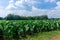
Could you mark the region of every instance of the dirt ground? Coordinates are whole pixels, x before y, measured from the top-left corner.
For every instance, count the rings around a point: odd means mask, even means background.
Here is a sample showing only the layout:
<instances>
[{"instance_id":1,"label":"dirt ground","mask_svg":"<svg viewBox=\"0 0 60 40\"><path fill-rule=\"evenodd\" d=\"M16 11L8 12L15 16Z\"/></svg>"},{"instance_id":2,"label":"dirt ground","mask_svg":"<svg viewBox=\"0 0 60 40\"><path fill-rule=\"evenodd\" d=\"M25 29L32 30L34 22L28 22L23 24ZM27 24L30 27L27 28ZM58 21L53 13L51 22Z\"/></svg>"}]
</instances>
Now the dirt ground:
<instances>
[{"instance_id":1,"label":"dirt ground","mask_svg":"<svg viewBox=\"0 0 60 40\"><path fill-rule=\"evenodd\" d=\"M60 35L56 35L56 36L51 38L50 40L60 40Z\"/></svg>"}]
</instances>

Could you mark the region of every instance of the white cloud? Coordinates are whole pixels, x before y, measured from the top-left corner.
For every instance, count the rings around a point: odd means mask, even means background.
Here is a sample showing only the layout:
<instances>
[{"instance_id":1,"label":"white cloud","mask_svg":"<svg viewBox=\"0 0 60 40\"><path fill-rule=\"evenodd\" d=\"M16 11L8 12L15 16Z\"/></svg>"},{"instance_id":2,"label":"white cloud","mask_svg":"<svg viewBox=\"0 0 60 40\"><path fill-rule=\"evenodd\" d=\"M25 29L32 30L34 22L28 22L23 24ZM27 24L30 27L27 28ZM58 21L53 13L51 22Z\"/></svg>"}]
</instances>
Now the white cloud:
<instances>
[{"instance_id":1,"label":"white cloud","mask_svg":"<svg viewBox=\"0 0 60 40\"><path fill-rule=\"evenodd\" d=\"M21 7L25 7L25 5L32 5L36 3L39 3L34 0L19 0L17 1L16 1L15 5Z\"/></svg>"},{"instance_id":2,"label":"white cloud","mask_svg":"<svg viewBox=\"0 0 60 40\"><path fill-rule=\"evenodd\" d=\"M39 9L33 6L32 9L32 14L36 16L39 15L37 16L44 15L48 15L46 14L50 11L49 10Z\"/></svg>"},{"instance_id":3,"label":"white cloud","mask_svg":"<svg viewBox=\"0 0 60 40\"><path fill-rule=\"evenodd\" d=\"M16 11L15 12L11 10L4 9L4 7L2 6L0 6L0 17L4 17L11 13L15 13Z\"/></svg>"},{"instance_id":4,"label":"white cloud","mask_svg":"<svg viewBox=\"0 0 60 40\"><path fill-rule=\"evenodd\" d=\"M39 2L37 2L34 0L17 0L14 4L14 0L10 0L8 6L6 8L7 10L14 9L18 9L18 7L20 7L19 10L20 8L23 9L27 9L27 7L31 8L33 4L34 5L36 3L37 3ZM40 4L40 1L39 3Z\"/></svg>"},{"instance_id":5,"label":"white cloud","mask_svg":"<svg viewBox=\"0 0 60 40\"><path fill-rule=\"evenodd\" d=\"M17 10L16 14L17 13L16 15L25 16L31 16L32 12L25 10Z\"/></svg>"},{"instance_id":6,"label":"white cloud","mask_svg":"<svg viewBox=\"0 0 60 40\"><path fill-rule=\"evenodd\" d=\"M45 10L36 8L37 7L32 6L32 11L22 10L2 10L4 9L0 10L0 16L3 17L4 17L11 13L22 16L37 16L44 15L48 15L48 12L51 12L49 10ZM3 14L2 15L2 13L3 13Z\"/></svg>"},{"instance_id":7,"label":"white cloud","mask_svg":"<svg viewBox=\"0 0 60 40\"><path fill-rule=\"evenodd\" d=\"M60 10L49 10L39 9L33 6L32 9L32 11L22 10L2 10L4 9L0 10L0 15L1 17L5 17L7 15L11 13L22 16L37 16L44 15L48 15L49 18L54 17L52 18L56 18L60 17ZM2 13L3 13L3 14L2 15Z\"/></svg>"},{"instance_id":8,"label":"white cloud","mask_svg":"<svg viewBox=\"0 0 60 40\"><path fill-rule=\"evenodd\" d=\"M56 5L55 9L60 9L60 2L59 0L56 4L57 6Z\"/></svg>"},{"instance_id":9,"label":"white cloud","mask_svg":"<svg viewBox=\"0 0 60 40\"><path fill-rule=\"evenodd\" d=\"M10 0L9 3L13 3L14 1L15 0Z\"/></svg>"},{"instance_id":10,"label":"white cloud","mask_svg":"<svg viewBox=\"0 0 60 40\"><path fill-rule=\"evenodd\" d=\"M32 0L25 0L25 2L30 2Z\"/></svg>"},{"instance_id":11,"label":"white cloud","mask_svg":"<svg viewBox=\"0 0 60 40\"><path fill-rule=\"evenodd\" d=\"M54 10L47 10L47 9L45 10L44 9L39 9L33 6L33 4L38 3L35 1L34 0L18 0L18 1L16 1L16 3L14 4L14 0L11 0L9 1L9 5L6 8L5 10L2 7L0 7L0 15L1 17L4 17L10 13L13 13L17 15L20 15L20 16L40 16L40 15L48 15L49 18L51 18L51 17L60 17L60 1L56 3L57 5ZM16 7L15 6L19 6L19 7L22 7L25 8L26 7L26 5L29 6L30 5L30 7L32 7L32 11L27 11L27 10L8 10L8 9L13 9L13 8L16 9ZM55 0L45 0L46 2L49 2L50 1L50 2L54 2ZM25 4L27 4L25 5ZM31 6L32 5L32 6Z\"/></svg>"},{"instance_id":12,"label":"white cloud","mask_svg":"<svg viewBox=\"0 0 60 40\"><path fill-rule=\"evenodd\" d=\"M60 18L60 1L56 2L57 7L56 5L55 9L51 10L48 14L49 18L53 17L54 18Z\"/></svg>"},{"instance_id":13,"label":"white cloud","mask_svg":"<svg viewBox=\"0 0 60 40\"><path fill-rule=\"evenodd\" d=\"M2 6L0 6L0 10L1 10L5 7Z\"/></svg>"},{"instance_id":14,"label":"white cloud","mask_svg":"<svg viewBox=\"0 0 60 40\"><path fill-rule=\"evenodd\" d=\"M15 5L18 6L23 7L23 0L20 0L16 1Z\"/></svg>"},{"instance_id":15,"label":"white cloud","mask_svg":"<svg viewBox=\"0 0 60 40\"><path fill-rule=\"evenodd\" d=\"M43 15L45 10L41 10L34 7L32 7L32 11L20 10L18 13L18 15L25 16L38 16L36 15L40 16L38 15Z\"/></svg>"},{"instance_id":16,"label":"white cloud","mask_svg":"<svg viewBox=\"0 0 60 40\"><path fill-rule=\"evenodd\" d=\"M29 0L19 0L17 1L16 1L15 5L18 7L25 8L25 6L31 6L31 1Z\"/></svg>"},{"instance_id":17,"label":"white cloud","mask_svg":"<svg viewBox=\"0 0 60 40\"><path fill-rule=\"evenodd\" d=\"M14 5L14 0L10 0L8 6L7 5L6 9L15 9L16 7Z\"/></svg>"},{"instance_id":18,"label":"white cloud","mask_svg":"<svg viewBox=\"0 0 60 40\"><path fill-rule=\"evenodd\" d=\"M16 14L14 15L26 16L38 16L43 15L47 15L48 11L47 13L48 10L45 10L39 9L33 6L32 9L32 11L22 10L13 10L15 11L11 10L6 10L6 14L11 13Z\"/></svg>"},{"instance_id":19,"label":"white cloud","mask_svg":"<svg viewBox=\"0 0 60 40\"><path fill-rule=\"evenodd\" d=\"M60 10L50 10L52 11L48 12L48 17L51 18L60 18Z\"/></svg>"},{"instance_id":20,"label":"white cloud","mask_svg":"<svg viewBox=\"0 0 60 40\"><path fill-rule=\"evenodd\" d=\"M3 9L2 5L1 7L0 5L0 17L4 16L3 15L3 11L4 13Z\"/></svg>"},{"instance_id":21,"label":"white cloud","mask_svg":"<svg viewBox=\"0 0 60 40\"><path fill-rule=\"evenodd\" d=\"M56 0L44 0L44 2L56 2Z\"/></svg>"},{"instance_id":22,"label":"white cloud","mask_svg":"<svg viewBox=\"0 0 60 40\"><path fill-rule=\"evenodd\" d=\"M50 0L50 2L56 2L56 0Z\"/></svg>"},{"instance_id":23,"label":"white cloud","mask_svg":"<svg viewBox=\"0 0 60 40\"><path fill-rule=\"evenodd\" d=\"M15 15L26 16L37 16L44 15L48 15L46 14L50 11L49 10L45 10L39 9L33 6L32 9L32 11L22 10L17 10L17 14Z\"/></svg>"},{"instance_id":24,"label":"white cloud","mask_svg":"<svg viewBox=\"0 0 60 40\"><path fill-rule=\"evenodd\" d=\"M26 0L24 1L30 4L40 3L42 2L38 2L35 0Z\"/></svg>"},{"instance_id":25,"label":"white cloud","mask_svg":"<svg viewBox=\"0 0 60 40\"><path fill-rule=\"evenodd\" d=\"M11 11L13 10L6 10L2 9L1 11L0 9L0 17L4 17L8 15L8 14L12 14L16 13L16 10Z\"/></svg>"}]
</instances>

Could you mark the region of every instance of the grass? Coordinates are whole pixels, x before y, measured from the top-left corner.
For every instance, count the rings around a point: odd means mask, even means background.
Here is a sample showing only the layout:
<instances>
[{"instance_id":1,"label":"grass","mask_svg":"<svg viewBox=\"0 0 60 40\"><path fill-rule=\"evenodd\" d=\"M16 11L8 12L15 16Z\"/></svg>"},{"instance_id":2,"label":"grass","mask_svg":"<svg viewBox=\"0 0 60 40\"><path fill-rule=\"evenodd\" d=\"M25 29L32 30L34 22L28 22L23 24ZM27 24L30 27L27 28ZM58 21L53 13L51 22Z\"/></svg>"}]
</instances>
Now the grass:
<instances>
[{"instance_id":1,"label":"grass","mask_svg":"<svg viewBox=\"0 0 60 40\"><path fill-rule=\"evenodd\" d=\"M23 40L49 40L53 37L57 35L60 35L60 31L52 31L48 32L38 33L32 36L26 36L28 37Z\"/></svg>"}]
</instances>

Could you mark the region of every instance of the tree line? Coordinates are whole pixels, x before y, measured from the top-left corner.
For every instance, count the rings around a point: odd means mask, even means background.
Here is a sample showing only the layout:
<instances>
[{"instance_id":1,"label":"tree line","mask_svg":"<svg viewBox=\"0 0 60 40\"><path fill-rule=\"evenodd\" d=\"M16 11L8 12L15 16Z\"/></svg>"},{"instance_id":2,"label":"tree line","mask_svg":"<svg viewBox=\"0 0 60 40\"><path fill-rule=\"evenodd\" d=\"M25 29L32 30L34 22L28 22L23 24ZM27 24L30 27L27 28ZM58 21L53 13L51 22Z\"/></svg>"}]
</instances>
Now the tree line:
<instances>
[{"instance_id":1,"label":"tree line","mask_svg":"<svg viewBox=\"0 0 60 40\"><path fill-rule=\"evenodd\" d=\"M12 14L8 14L7 16L3 18L4 17L0 17L0 20L39 20L48 19L48 16L47 15L37 16L21 16Z\"/></svg>"}]
</instances>

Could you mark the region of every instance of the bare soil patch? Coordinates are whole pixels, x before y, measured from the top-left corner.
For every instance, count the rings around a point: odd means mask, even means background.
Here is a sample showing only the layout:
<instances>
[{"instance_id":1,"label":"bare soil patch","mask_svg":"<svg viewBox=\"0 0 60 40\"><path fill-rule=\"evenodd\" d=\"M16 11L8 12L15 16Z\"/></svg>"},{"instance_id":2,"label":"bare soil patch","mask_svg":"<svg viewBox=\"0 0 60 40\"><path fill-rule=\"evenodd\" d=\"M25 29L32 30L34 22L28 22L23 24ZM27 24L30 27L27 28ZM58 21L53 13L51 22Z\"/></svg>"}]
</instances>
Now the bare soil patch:
<instances>
[{"instance_id":1,"label":"bare soil patch","mask_svg":"<svg viewBox=\"0 0 60 40\"><path fill-rule=\"evenodd\" d=\"M51 38L50 40L60 40L60 35L56 35L56 36Z\"/></svg>"}]
</instances>

